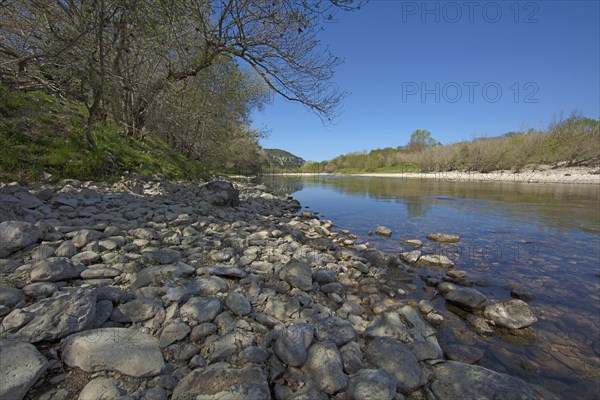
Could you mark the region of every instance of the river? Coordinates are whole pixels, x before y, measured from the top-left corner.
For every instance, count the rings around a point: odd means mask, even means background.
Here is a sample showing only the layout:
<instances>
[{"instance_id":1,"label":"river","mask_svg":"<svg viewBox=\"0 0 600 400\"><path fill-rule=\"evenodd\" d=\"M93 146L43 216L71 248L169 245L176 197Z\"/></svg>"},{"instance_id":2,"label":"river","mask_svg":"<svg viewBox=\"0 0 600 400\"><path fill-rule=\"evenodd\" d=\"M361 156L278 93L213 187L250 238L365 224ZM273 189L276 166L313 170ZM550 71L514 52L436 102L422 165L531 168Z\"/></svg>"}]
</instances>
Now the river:
<instances>
[{"instance_id":1,"label":"river","mask_svg":"<svg viewBox=\"0 0 600 400\"><path fill-rule=\"evenodd\" d=\"M440 345L463 344L477 347L485 352L478 364L500 372L507 372L531 383L540 384L565 399L596 399L600 394L600 185L532 184L508 182L457 182L440 179L420 179L326 176L282 177L266 175L261 181L270 190L288 193L322 218L331 220L338 230L347 229L357 236L356 243L367 243L387 254L396 253L413 249L402 243L403 238L423 240L422 254L442 252L455 262L455 268L466 271L474 286L492 301L510 299L510 286L520 285L525 292L536 297L529 302L538 319L533 330L523 337L504 333L487 338L466 330L459 314L419 278L411 286L402 281L394 282L394 274L390 273L390 286L407 290L409 299L429 299L445 319L438 331ZM436 232L456 234L462 238L458 244L441 246L425 239L427 235ZM385 225L393 230L391 239L370 235L378 225ZM434 272L419 268L416 273L423 276Z\"/></svg>"}]
</instances>

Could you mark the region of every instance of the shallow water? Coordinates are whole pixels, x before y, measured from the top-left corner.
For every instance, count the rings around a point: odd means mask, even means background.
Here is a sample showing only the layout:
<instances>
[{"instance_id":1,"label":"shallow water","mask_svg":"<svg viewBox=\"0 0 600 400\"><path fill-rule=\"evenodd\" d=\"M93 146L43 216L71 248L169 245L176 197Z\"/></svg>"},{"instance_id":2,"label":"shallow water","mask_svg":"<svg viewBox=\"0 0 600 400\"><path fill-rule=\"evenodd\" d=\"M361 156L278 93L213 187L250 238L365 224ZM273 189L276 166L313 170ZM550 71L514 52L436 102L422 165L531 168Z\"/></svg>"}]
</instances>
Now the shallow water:
<instances>
[{"instance_id":1,"label":"shallow water","mask_svg":"<svg viewBox=\"0 0 600 400\"><path fill-rule=\"evenodd\" d=\"M423 254L443 252L454 260L455 268L465 270L477 289L487 295L490 300L510 299L510 291L503 287L510 284L519 284L536 299L529 302L539 320L527 337L516 337L509 334L483 337L466 330L460 317L447 308L443 299L434 296L434 291L419 281L409 296L415 299L429 298L446 319L437 336L441 344L462 343L478 347L486 352L478 364L494 370L518 376L529 382L539 384L566 399L600 399L600 262L600 185L527 184L500 182L458 182L428 179L419 179L316 176L312 177L264 177L263 182L269 189L290 194L323 218L332 220L338 229L348 229L359 237L357 243L366 242L387 253L410 250L400 239L419 239L423 241ZM459 244L441 246L427 240L425 236L435 232L453 233L462 237ZM379 225L384 225L394 230L391 239L367 235ZM391 281L389 285L404 288L403 283ZM423 275L429 271L418 270Z\"/></svg>"}]
</instances>

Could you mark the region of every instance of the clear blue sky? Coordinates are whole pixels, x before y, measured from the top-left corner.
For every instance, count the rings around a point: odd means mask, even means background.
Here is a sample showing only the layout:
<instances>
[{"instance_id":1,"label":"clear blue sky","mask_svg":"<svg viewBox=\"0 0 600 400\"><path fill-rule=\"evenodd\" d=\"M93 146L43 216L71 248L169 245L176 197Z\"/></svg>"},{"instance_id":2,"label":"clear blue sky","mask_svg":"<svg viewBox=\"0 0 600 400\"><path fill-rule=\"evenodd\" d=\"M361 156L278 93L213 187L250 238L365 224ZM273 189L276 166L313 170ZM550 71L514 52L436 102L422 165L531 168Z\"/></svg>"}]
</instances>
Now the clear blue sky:
<instances>
[{"instance_id":1,"label":"clear blue sky","mask_svg":"<svg viewBox=\"0 0 600 400\"><path fill-rule=\"evenodd\" d=\"M333 54L346 60L337 71L334 83L352 94L344 101L343 114L330 125L323 125L318 117L300 105L277 98L262 111L253 113L254 127L270 129L270 136L260 142L264 147L285 149L308 160L322 161L344 153L406 144L415 129L428 129L435 138L445 144L482 136L496 136L512 130L544 127L562 112L567 117L574 109L592 118L600 118L600 1L498 1L456 2L372 0L362 10L352 13L339 13L336 22L325 24L320 36L323 45L327 45Z\"/></svg>"}]
</instances>

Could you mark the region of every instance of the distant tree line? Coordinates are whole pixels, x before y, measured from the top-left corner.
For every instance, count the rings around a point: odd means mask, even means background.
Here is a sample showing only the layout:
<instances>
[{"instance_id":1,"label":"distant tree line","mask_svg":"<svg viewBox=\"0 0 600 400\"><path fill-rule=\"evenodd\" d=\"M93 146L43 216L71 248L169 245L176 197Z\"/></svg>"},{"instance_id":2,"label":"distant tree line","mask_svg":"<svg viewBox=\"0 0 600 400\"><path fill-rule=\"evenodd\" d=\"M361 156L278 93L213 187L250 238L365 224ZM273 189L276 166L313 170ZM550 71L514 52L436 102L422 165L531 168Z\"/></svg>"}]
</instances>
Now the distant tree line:
<instances>
[{"instance_id":1,"label":"distant tree line","mask_svg":"<svg viewBox=\"0 0 600 400\"><path fill-rule=\"evenodd\" d=\"M205 161L208 167L230 169L256 169L264 157L257 141L261 133L249 128L251 111L267 102L271 93L276 93L291 101L302 103L326 120L338 115L344 93L330 83L333 73L340 60L321 48L316 35L323 21L332 18L338 10L352 10L361 6L350 0L5 0L0 2L0 74L2 83L21 90L42 89L83 102L87 110L87 124L84 133L90 148L95 146L94 128L99 124L113 123L121 129L124 135L141 140L148 134L160 135L190 157Z\"/></svg>"},{"instance_id":2,"label":"distant tree line","mask_svg":"<svg viewBox=\"0 0 600 400\"><path fill-rule=\"evenodd\" d=\"M510 132L498 137L483 137L442 146L426 129L413 132L408 143L404 146L349 153L328 161L304 164L303 172L345 172L349 173L372 172L429 172L454 170L488 172L498 170L508 170L519 171L529 164L539 164L573 166L582 165L600 167L600 121L574 113L568 118L553 122L545 129L540 130L532 129L520 132Z\"/></svg>"}]
</instances>

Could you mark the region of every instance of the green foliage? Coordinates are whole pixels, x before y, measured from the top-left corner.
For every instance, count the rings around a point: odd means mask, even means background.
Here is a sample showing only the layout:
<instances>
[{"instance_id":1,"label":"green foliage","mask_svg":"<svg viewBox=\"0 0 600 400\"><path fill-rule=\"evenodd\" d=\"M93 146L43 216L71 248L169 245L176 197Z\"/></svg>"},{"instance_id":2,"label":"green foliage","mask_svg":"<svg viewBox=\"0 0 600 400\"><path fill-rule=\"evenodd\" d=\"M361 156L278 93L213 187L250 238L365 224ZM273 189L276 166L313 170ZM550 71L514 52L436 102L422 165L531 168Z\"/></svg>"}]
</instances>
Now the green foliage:
<instances>
[{"instance_id":1,"label":"green foliage","mask_svg":"<svg viewBox=\"0 0 600 400\"><path fill-rule=\"evenodd\" d=\"M411 134L410 140L407 147L412 151L420 151L428 147L434 146L439 143L431 136L430 131L418 129Z\"/></svg>"},{"instance_id":2,"label":"green foliage","mask_svg":"<svg viewBox=\"0 0 600 400\"><path fill-rule=\"evenodd\" d=\"M429 131L421 130L414 131L406 147L389 148L344 154L329 161L308 164L303 168L304 172L352 173L381 172L425 172L457 170L487 172L498 170L511 170L518 171L528 164L544 164L589 165L596 166L600 165L600 121L573 114L567 119L552 124L545 130L531 130L520 132L510 132L502 136L489 138L478 138L468 142L462 142L443 146L433 139Z\"/></svg>"},{"instance_id":3,"label":"green foliage","mask_svg":"<svg viewBox=\"0 0 600 400\"><path fill-rule=\"evenodd\" d=\"M161 173L173 179L200 179L208 177L209 173L201 163L189 159L178 153L162 140L155 137L149 137L144 140L137 140L124 136L118 128L109 124L96 126L93 131L97 144L96 149L89 149L84 138L85 112L81 104L49 95L41 91L25 92L13 91L0 84L0 180L5 181L15 180L24 182L34 180L43 172L48 172L59 178L74 178L84 180L115 179L126 171L135 172L147 175Z\"/></svg>"}]
</instances>

